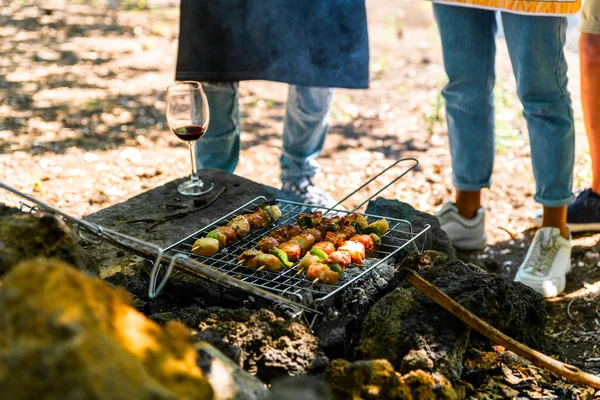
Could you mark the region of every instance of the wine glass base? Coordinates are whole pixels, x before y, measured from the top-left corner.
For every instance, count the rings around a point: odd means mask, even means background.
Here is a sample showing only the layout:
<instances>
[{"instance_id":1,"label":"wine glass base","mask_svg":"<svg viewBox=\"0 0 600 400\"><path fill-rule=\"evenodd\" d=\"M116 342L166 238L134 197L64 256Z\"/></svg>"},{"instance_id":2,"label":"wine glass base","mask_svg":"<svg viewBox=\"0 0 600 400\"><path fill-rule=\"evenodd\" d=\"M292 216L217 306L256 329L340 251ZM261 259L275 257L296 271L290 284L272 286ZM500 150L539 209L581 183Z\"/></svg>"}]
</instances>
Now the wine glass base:
<instances>
[{"instance_id":1,"label":"wine glass base","mask_svg":"<svg viewBox=\"0 0 600 400\"><path fill-rule=\"evenodd\" d=\"M183 195L190 196L196 196L204 194L212 190L215 185L211 182L199 180L194 181L190 180L180 184L178 187L178 192Z\"/></svg>"}]
</instances>

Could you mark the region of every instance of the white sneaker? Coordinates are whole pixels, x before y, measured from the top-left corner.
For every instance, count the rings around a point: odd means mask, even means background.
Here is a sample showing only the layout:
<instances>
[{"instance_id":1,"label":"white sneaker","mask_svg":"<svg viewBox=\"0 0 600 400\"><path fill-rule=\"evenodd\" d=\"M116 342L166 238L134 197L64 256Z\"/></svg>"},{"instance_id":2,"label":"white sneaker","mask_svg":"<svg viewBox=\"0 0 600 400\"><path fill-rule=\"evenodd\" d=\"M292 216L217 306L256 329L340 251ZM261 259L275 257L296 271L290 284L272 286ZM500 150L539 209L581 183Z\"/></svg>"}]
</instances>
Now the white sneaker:
<instances>
[{"instance_id":1,"label":"white sneaker","mask_svg":"<svg viewBox=\"0 0 600 400\"><path fill-rule=\"evenodd\" d=\"M518 271L514 281L523 283L546 297L553 297L563 292L566 284L566 274L571 270L571 237L567 240L561 236L559 228L549 227L545 227L538 230L535 235L532 243L525 258Z\"/></svg>"},{"instance_id":2,"label":"white sneaker","mask_svg":"<svg viewBox=\"0 0 600 400\"><path fill-rule=\"evenodd\" d=\"M485 217L484 208L478 209L474 218L470 219L464 218L458 213L458 209L455 204L451 202L447 202L436 214L442 229L446 232L452 243L457 249L464 250L480 250L484 248L486 244L487 236L485 232Z\"/></svg>"}]
</instances>

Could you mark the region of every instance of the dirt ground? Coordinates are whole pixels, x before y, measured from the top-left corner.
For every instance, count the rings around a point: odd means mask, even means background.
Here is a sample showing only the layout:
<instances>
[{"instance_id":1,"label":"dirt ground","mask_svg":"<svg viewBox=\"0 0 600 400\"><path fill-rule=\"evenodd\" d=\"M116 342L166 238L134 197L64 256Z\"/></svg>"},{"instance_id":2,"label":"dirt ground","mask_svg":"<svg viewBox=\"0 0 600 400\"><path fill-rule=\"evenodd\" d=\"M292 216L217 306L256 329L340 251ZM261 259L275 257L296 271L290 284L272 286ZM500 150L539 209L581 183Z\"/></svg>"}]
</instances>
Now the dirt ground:
<instances>
[{"instance_id":1,"label":"dirt ground","mask_svg":"<svg viewBox=\"0 0 600 400\"><path fill-rule=\"evenodd\" d=\"M190 173L188 147L165 128L164 88L173 81L177 44L178 6L173 1L71 1L0 2L0 181L39 198L74 216L83 216ZM371 88L367 90L337 90L331 115L330 132L321 158L322 171L315 181L339 200L378 171L400 158L416 157L420 165L382 193L382 197L399 199L425 212L433 212L451 197L452 180L442 98L438 95L445 82L438 37L429 2L409 0L368 0L371 53ZM505 43L498 41L496 98L497 152L492 188L484 193L489 244L484 251L461 255L464 259L512 279L535 231L529 215L539 208L533 200L534 185L527 134ZM573 268L564 294L547 302L550 318L547 333L563 348L566 361L600 373L600 235L586 234L574 237ZM240 99L243 122L243 148L236 174L274 187L280 186L278 161L287 85L265 82L242 82ZM589 184L590 164L580 109L578 55L568 50L570 86L577 123L577 157L575 189ZM410 165L404 162L344 203L347 208L353 208ZM0 192L0 201L11 203L15 199Z\"/></svg>"}]
</instances>

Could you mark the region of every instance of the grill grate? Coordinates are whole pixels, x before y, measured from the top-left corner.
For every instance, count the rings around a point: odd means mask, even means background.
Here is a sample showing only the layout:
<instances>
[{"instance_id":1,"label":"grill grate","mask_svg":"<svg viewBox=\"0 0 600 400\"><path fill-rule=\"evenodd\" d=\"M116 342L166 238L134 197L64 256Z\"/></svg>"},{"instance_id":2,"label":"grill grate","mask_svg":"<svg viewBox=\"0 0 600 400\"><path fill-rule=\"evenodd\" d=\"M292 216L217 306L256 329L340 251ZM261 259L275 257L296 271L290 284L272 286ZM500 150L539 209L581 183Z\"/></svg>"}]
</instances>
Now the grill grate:
<instances>
[{"instance_id":1,"label":"grill grate","mask_svg":"<svg viewBox=\"0 0 600 400\"><path fill-rule=\"evenodd\" d=\"M248 235L210 257L197 255L191 252L192 246L197 239L204 237L216 227L225 225L235 216L254 212L258 206L266 201L266 197L257 197L229 214L165 249L165 254L183 257L196 261L244 282L271 292L289 297L301 304L308 306L315 306L342 291L365 276L407 246L412 245L417 252L423 251L416 245L416 239L429 230L429 225L419 232L414 232L409 221L366 214L369 223L384 217L388 221L389 230L382 238L382 244L369 253L361 266L350 265L335 285L319 283L314 284L302 274L298 274L297 262L291 267L276 273L265 270L260 271L238 264L238 256L244 251L256 247L259 241L274 229L289 224L295 224L299 214L320 210L325 214L335 214L343 216L353 212L335 210L306 204L280 200L276 200L282 212L282 217L266 228L251 231Z\"/></svg>"}]
</instances>

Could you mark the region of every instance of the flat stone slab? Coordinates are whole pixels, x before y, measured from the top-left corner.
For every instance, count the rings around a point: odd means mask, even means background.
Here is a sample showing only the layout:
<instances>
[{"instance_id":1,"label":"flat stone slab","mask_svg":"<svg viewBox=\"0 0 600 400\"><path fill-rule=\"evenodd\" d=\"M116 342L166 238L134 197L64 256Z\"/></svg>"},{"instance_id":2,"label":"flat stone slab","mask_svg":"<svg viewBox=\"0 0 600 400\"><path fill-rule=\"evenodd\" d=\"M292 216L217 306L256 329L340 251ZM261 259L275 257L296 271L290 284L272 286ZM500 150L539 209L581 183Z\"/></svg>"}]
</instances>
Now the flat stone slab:
<instances>
[{"instance_id":1,"label":"flat stone slab","mask_svg":"<svg viewBox=\"0 0 600 400\"><path fill-rule=\"evenodd\" d=\"M259 196L265 196L269 201L276 197L278 190L220 170L206 169L200 171L201 178L212 182L216 185L213 190L206 194L194 197L180 195L177 191L177 186L188 178L178 179L85 217L83 219L106 228L155 244L164 248L190 235ZM133 255L107 243L86 245L86 250L99 266L101 276L110 276L115 268L120 271L119 266L131 262ZM211 201L222 189L226 189L215 202L182 218L171 219L155 227L151 228L154 223L175 214L196 209L202 204ZM135 222L141 219L154 220Z\"/></svg>"}]
</instances>

